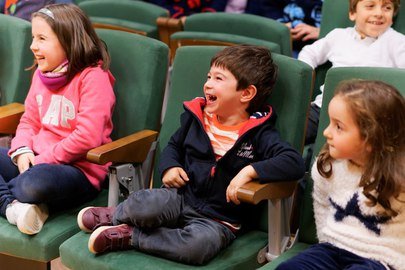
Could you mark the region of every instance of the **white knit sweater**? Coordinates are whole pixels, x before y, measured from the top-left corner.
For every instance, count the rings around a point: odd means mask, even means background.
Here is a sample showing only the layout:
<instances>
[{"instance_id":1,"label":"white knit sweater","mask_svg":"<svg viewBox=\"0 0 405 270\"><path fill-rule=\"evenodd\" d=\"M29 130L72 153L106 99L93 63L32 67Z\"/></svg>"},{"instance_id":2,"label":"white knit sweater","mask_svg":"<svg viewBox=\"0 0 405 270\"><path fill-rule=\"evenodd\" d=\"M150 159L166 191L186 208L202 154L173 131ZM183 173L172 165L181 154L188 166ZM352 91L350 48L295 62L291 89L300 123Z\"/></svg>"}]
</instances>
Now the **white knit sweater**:
<instances>
[{"instance_id":1,"label":"white knit sweater","mask_svg":"<svg viewBox=\"0 0 405 270\"><path fill-rule=\"evenodd\" d=\"M347 160L338 160L333 162L333 174L330 178L326 179L320 176L315 163L312 169L312 177L314 181L313 195L315 216L318 238L320 242L327 242L358 255L367 258L373 259L379 261L387 267L389 266L395 269L405 269L405 203L402 203L395 199L391 200L392 208L400 213L396 217L386 220L378 217L378 213L382 213L383 209L380 205L371 207L366 204L367 199L362 192L363 188L358 187L361 176L361 172L352 167ZM405 202L405 193L401 193L400 199Z\"/></svg>"}]
</instances>

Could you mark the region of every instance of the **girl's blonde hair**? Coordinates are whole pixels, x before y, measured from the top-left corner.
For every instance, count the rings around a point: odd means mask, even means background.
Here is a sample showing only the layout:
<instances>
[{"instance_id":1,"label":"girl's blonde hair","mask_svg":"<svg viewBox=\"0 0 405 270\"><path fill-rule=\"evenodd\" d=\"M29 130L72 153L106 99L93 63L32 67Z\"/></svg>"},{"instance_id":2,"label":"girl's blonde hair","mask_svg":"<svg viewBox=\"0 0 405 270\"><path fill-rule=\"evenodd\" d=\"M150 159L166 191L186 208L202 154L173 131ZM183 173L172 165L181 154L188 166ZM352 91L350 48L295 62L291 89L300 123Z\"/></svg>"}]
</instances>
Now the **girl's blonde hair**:
<instances>
[{"instance_id":1,"label":"girl's blonde hair","mask_svg":"<svg viewBox=\"0 0 405 270\"><path fill-rule=\"evenodd\" d=\"M369 200L370 207L379 204L386 210L385 216L396 216L398 213L391 208L390 200L391 196L397 198L405 185L404 181L405 179L404 167L405 161L405 100L398 90L392 86L380 81L358 80L350 80L340 83L335 91L335 96L339 96L343 98L352 114L355 121L359 129L361 136L371 148L367 164L365 164L364 171L360 181L360 186L363 187L363 193ZM320 152L317 162L317 169L322 176L328 178L332 175L332 163L333 159L330 154L327 142Z\"/></svg>"},{"instance_id":2,"label":"girl's blonde hair","mask_svg":"<svg viewBox=\"0 0 405 270\"><path fill-rule=\"evenodd\" d=\"M101 60L103 70L108 70L110 63L110 58L105 43L99 39L89 19L78 6L71 4L53 4L45 7L45 8L33 13L31 18L40 17L47 22L55 33L66 53L69 63L67 73L67 78L69 82L77 73L90 66L97 66ZM35 62L33 67L37 66Z\"/></svg>"}]
</instances>

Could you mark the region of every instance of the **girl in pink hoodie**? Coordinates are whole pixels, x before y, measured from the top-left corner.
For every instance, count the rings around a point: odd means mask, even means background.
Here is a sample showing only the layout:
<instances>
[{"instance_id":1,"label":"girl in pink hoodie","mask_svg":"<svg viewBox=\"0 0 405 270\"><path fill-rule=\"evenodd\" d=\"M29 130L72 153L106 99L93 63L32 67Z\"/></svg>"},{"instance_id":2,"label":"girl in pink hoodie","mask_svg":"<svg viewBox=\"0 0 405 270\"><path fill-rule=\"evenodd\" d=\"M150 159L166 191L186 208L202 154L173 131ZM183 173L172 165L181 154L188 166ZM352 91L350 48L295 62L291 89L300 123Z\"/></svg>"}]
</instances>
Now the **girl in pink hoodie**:
<instances>
[{"instance_id":1,"label":"girl in pink hoodie","mask_svg":"<svg viewBox=\"0 0 405 270\"><path fill-rule=\"evenodd\" d=\"M93 199L98 193L107 172L107 167L90 163L86 159L86 153L91 149L111 141L112 122L111 118L115 100L113 89L114 78L109 71L110 58L106 47L96 34L88 18L77 6L61 4L46 7L32 14L32 43L30 47L34 55L36 69L28 95L25 101L25 111L18 126L16 135L11 144L11 149L0 148L0 215L6 217L9 222L16 225L21 232L28 234L35 234L39 232L48 216L48 209L59 209L73 206Z\"/></svg>"}]
</instances>

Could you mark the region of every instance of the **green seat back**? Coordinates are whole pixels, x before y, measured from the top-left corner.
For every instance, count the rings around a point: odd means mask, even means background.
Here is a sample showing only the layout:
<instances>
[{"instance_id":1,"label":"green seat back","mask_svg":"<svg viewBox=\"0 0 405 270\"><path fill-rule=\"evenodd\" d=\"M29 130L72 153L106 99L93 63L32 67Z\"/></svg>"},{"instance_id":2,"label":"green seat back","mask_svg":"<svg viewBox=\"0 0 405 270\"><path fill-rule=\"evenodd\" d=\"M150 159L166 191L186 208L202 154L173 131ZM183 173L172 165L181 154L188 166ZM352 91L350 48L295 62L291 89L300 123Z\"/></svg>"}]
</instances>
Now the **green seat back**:
<instances>
[{"instance_id":1,"label":"green seat back","mask_svg":"<svg viewBox=\"0 0 405 270\"><path fill-rule=\"evenodd\" d=\"M380 80L392 85L395 87L405 96L405 69L389 68L361 67L343 67L339 68L333 68L328 71L326 76L323 100L320 116L320 119L318 132L314 147L314 153L318 153L325 142L323 131L329 124L328 109L328 105L333 96L335 87L342 81L354 78L373 80ZM313 209L312 193L313 183L312 179L308 176L303 198L301 202L301 208L298 243L296 244L289 250L272 262L259 269L268 270L275 269L277 265L291 257L306 249L309 245L317 242L316 231ZM313 160L314 163L315 156Z\"/></svg>"},{"instance_id":2,"label":"green seat back","mask_svg":"<svg viewBox=\"0 0 405 270\"><path fill-rule=\"evenodd\" d=\"M108 24L127 28L140 31L146 32L147 36L158 39L158 31L156 21L158 17L168 17L169 13L167 10L159 6L141 1L125 0L116 1L118 0L94 0L92 1L86 1L79 3L79 7L88 15L93 22Z\"/></svg>"},{"instance_id":3,"label":"green seat back","mask_svg":"<svg viewBox=\"0 0 405 270\"><path fill-rule=\"evenodd\" d=\"M23 103L30 86L31 78L31 71L25 71L26 68L30 67L33 63L33 55L29 48L31 43L31 24L24 20L14 17L2 14L0 14L0 106L14 102L18 102Z\"/></svg>"},{"instance_id":4,"label":"green seat back","mask_svg":"<svg viewBox=\"0 0 405 270\"><path fill-rule=\"evenodd\" d=\"M279 65L280 73L279 78L270 101L274 106L280 118L277 125L283 137L299 150L302 146L305 118L310 99L310 92L312 77L312 69L307 65L297 60L285 56L273 54L274 60ZM179 48L174 59L171 84L166 111L159 138L159 146L157 150L157 157L179 125L180 114L184 111L183 102L203 95L203 85L206 80L206 74L208 73L210 60L223 47L211 46L185 46ZM137 269L189 269L194 267L153 256L132 250L121 252L112 252L96 257L87 250L88 235L80 232L62 244L60 248L62 261L68 267L75 270ZM207 270L208 269L254 269L259 267L256 257L258 252L267 242L267 229L263 228L252 230L236 239L232 244L206 265L194 268ZM159 175L155 173L154 186L158 188L161 184ZM267 218L267 212L262 214Z\"/></svg>"},{"instance_id":5,"label":"green seat back","mask_svg":"<svg viewBox=\"0 0 405 270\"><path fill-rule=\"evenodd\" d=\"M116 80L114 88L116 99L116 104L113 117L113 122L114 126L112 138L119 138L144 129L150 129L158 131L160 127L160 115L162 106L167 73L168 65L168 47L163 43L157 40L140 35L136 35L126 32L102 29L97 29L96 31L100 38L107 44L109 52L111 56L111 65L110 69Z\"/></svg>"},{"instance_id":6,"label":"green seat back","mask_svg":"<svg viewBox=\"0 0 405 270\"><path fill-rule=\"evenodd\" d=\"M210 33L215 33L226 34L222 40L225 42L246 43L248 41L242 39L238 41L238 37L246 37L274 43L279 45L281 54L291 56L291 42L289 30L285 25L272 19L250 14L237 14L218 12L216 13L205 13L193 14L186 19L184 27L184 32L200 32L205 33L206 39L210 39ZM171 36L171 39L177 39L183 36L185 34L181 32L177 32ZM236 41L230 39L229 35L233 35ZM254 45L261 45L263 44L252 43L248 43ZM193 38L190 33L187 38Z\"/></svg>"},{"instance_id":7,"label":"green seat back","mask_svg":"<svg viewBox=\"0 0 405 270\"><path fill-rule=\"evenodd\" d=\"M332 30L336 28L343 28L350 27L354 25L352 21L350 21L349 16L349 0L324 0L322 7L322 16L320 28L320 38L324 37Z\"/></svg>"},{"instance_id":8,"label":"green seat back","mask_svg":"<svg viewBox=\"0 0 405 270\"><path fill-rule=\"evenodd\" d=\"M394 17L394 22L392 27L397 31L403 34L405 34L405 5L402 3L400 6L399 10L395 18Z\"/></svg>"}]
</instances>

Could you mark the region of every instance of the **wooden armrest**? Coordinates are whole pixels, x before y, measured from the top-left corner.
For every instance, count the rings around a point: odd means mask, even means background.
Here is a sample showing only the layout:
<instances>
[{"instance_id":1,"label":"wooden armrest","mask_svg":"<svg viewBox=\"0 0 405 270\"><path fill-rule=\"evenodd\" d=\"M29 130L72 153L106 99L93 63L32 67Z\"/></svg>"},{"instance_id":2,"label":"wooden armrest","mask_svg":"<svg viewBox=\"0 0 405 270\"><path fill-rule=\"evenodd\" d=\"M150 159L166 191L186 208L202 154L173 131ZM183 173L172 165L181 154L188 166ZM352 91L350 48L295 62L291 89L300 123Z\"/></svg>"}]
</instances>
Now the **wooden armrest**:
<instances>
[{"instance_id":1,"label":"wooden armrest","mask_svg":"<svg viewBox=\"0 0 405 270\"><path fill-rule=\"evenodd\" d=\"M160 40L165 43L169 46L170 44L170 35L176 32L181 31L185 28L181 19L172 18L168 17L158 17L156 21L158 27L159 37Z\"/></svg>"},{"instance_id":2,"label":"wooden armrest","mask_svg":"<svg viewBox=\"0 0 405 270\"><path fill-rule=\"evenodd\" d=\"M293 194L297 181L279 182L261 184L257 181L253 181L244 185L238 190L237 195L240 201L249 203L254 204L258 204L261 200L278 199L287 198Z\"/></svg>"},{"instance_id":3,"label":"wooden armrest","mask_svg":"<svg viewBox=\"0 0 405 270\"><path fill-rule=\"evenodd\" d=\"M177 48L177 43L175 42L171 42L170 37L173 33L180 31L183 31L185 18L181 19L172 18L168 17L159 17L156 22L157 22L158 29L159 35L159 39L166 44L167 44L170 49L170 60L171 64L174 58L175 52Z\"/></svg>"},{"instance_id":4,"label":"wooden armrest","mask_svg":"<svg viewBox=\"0 0 405 270\"><path fill-rule=\"evenodd\" d=\"M147 33L144 31L139 30L121 26L110 24L94 22L92 24L94 28L107 29L111 30L115 30L127 32L141 35L146 36L147 36Z\"/></svg>"},{"instance_id":5,"label":"wooden armrest","mask_svg":"<svg viewBox=\"0 0 405 270\"><path fill-rule=\"evenodd\" d=\"M17 103L12 103L0 107L0 133L3 134L15 134L18 125L21 117L24 112L25 108L23 104Z\"/></svg>"},{"instance_id":6,"label":"wooden armrest","mask_svg":"<svg viewBox=\"0 0 405 270\"><path fill-rule=\"evenodd\" d=\"M158 135L158 132L150 130L143 130L112 142L93 149L87 153L87 159L92 162L98 164L104 164L108 162L119 163L142 163L146 158L152 143L155 141Z\"/></svg>"}]
</instances>

